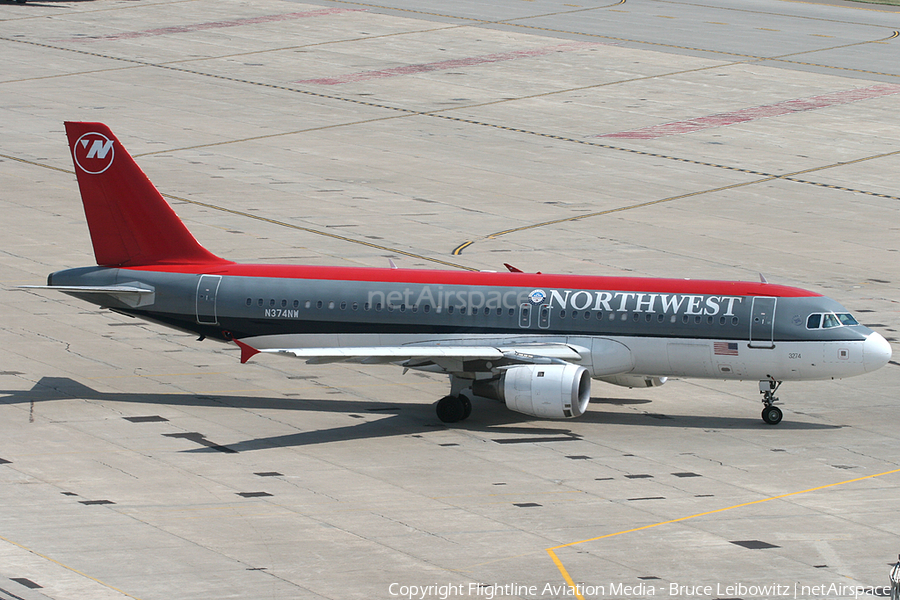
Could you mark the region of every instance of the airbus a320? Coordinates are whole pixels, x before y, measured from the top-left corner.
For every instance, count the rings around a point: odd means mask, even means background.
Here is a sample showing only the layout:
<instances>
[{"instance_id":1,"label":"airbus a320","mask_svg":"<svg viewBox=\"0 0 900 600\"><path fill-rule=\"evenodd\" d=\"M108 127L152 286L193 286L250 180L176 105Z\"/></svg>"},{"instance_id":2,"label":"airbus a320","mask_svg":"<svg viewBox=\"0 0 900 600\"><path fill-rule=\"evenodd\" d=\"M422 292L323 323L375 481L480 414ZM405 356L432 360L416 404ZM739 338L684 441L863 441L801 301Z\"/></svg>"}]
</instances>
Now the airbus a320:
<instances>
[{"instance_id":1,"label":"airbus a320","mask_svg":"<svg viewBox=\"0 0 900 600\"><path fill-rule=\"evenodd\" d=\"M535 417L557 419L580 417L588 408L592 379L627 387L661 386L669 377L759 381L765 423L776 424L783 419L774 394L783 381L826 380L866 374L887 364L892 349L884 337L859 323L840 303L812 291L761 282L716 281L539 274L406 269L240 264L215 256L198 243L111 131L101 123L67 122L66 129L97 265L52 272L46 286L29 286L57 290L120 313L241 347L241 363L261 352L296 357L312 364L339 362L385 364L449 375L450 392L436 403L437 416L446 423L469 418L474 398L498 399L511 410Z\"/></svg>"}]
</instances>

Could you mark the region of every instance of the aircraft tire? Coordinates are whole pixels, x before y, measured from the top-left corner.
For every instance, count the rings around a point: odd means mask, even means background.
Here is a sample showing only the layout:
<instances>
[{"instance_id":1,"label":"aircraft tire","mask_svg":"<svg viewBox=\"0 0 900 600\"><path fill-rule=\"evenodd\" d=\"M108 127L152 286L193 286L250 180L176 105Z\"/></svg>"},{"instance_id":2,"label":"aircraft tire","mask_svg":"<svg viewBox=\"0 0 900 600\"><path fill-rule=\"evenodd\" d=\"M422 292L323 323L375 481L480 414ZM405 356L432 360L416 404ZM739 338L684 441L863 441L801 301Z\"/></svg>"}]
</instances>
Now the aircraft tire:
<instances>
[{"instance_id":1,"label":"aircraft tire","mask_svg":"<svg viewBox=\"0 0 900 600\"><path fill-rule=\"evenodd\" d=\"M436 408L437 415L440 420L445 423L453 423L463 420L466 416L466 407L465 403L460 396L448 396L442 398L438 402Z\"/></svg>"},{"instance_id":2,"label":"aircraft tire","mask_svg":"<svg viewBox=\"0 0 900 600\"><path fill-rule=\"evenodd\" d=\"M762 412L762 417L764 421L768 424L773 425L780 423L783 417L783 413L778 407L774 406L766 406Z\"/></svg>"},{"instance_id":3,"label":"aircraft tire","mask_svg":"<svg viewBox=\"0 0 900 600\"><path fill-rule=\"evenodd\" d=\"M460 395L459 397L462 402L464 407L464 411L463 416L461 420L465 420L471 415L472 409L472 402L468 397L464 395Z\"/></svg>"}]
</instances>

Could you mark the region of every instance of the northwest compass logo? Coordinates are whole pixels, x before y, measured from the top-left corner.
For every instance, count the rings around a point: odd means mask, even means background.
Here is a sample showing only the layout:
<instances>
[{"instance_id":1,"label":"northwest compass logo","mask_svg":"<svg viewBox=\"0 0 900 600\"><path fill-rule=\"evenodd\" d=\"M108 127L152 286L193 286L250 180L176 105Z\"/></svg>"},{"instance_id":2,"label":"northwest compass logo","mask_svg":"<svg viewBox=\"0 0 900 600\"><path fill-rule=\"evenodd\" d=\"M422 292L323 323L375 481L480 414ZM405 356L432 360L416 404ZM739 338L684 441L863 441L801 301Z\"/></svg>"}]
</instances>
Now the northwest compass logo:
<instances>
[{"instance_id":1,"label":"northwest compass logo","mask_svg":"<svg viewBox=\"0 0 900 600\"><path fill-rule=\"evenodd\" d=\"M99 174L104 172L112 165L114 157L114 142L101 133L91 132L82 135L76 142L73 149L73 154L76 165L85 172L91 174Z\"/></svg>"},{"instance_id":2,"label":"northwest compass logo","mask_svg":"<svg viewBox=\"0 0 900 600\"><path fill-rule=\"evenodd\" d=\"M547 297L545 291L538 289L531 291L528 297L533 304L540 304Z\"/></svg>"}]
</instances>

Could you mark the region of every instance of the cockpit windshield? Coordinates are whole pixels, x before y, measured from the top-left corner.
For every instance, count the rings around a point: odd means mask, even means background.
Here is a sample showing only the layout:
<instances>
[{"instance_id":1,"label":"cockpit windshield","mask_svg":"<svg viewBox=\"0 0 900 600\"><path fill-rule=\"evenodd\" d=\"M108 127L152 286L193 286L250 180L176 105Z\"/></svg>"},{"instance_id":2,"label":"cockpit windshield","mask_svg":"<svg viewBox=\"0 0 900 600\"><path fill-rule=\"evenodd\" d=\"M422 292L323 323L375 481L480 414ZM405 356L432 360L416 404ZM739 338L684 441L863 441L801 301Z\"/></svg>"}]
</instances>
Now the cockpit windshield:
<instances>
[{"instance_id":1,"label":"cockpit windshield","mask_svg":"<svg viewBox=\"0 0 900 600\"><path fill-rule=\"evenodd\" d=\"M807 329L831 328L845 326L850 326L859 325L858 321L849 313L812 313L807 319Z\"/></svg>"},{"instance_id":2,"label":"cockpit windshield","mask_svg":"<svg viewBox=\"0 0 900 600\"><path fill-rule=\"evenodd\" d=\"M836 315L842 324L846 326L859 325L858 321L849 313L839 313Z\"/></svg>"}]
</instances>

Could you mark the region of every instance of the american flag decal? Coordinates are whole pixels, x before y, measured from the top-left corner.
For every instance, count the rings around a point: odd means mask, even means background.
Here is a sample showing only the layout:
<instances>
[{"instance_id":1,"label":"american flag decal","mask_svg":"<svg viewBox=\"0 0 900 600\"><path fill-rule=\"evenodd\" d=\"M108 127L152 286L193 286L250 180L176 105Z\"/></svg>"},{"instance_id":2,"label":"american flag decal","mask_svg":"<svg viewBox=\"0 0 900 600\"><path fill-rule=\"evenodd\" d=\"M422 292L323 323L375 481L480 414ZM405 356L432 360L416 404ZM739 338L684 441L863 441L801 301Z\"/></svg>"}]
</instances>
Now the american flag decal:
<instances>
[{"instance_id":1,"label":"american flag decal","mask_svg":"<svg viewBox=\"0 0 900 600\"><path fill-rule=\"evenodd\" d=\"M733 356L738 356L738 344L733 342L714 342L714 355Z\"/></svg>"}]
</instances>

